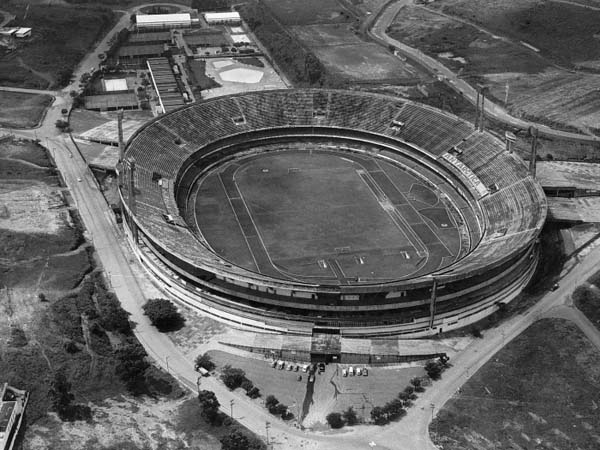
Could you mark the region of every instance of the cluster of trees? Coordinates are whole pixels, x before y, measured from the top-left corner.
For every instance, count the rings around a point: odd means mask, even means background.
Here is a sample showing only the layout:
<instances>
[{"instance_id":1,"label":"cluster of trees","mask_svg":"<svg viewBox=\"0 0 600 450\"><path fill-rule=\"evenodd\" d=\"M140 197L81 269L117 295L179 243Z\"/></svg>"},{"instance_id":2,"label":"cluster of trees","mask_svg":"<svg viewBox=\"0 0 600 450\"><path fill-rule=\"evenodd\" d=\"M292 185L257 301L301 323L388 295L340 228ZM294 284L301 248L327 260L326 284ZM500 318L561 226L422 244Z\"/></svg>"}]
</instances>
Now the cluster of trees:
<instances>
[{"instance_id":1,"label":"cluster of trees","mask_svg":"<svg viewBox=\"0 0 600 450\"><path fill-rule=\"evenodd\" d=\"M151 323L161 331L170 331L178 329L183 325L184 319L174 304L170 300L159 298L148 300L142 307L145 315L150 319Z\"/></svg>"},{"instance_id":2,"label":"cluster of trees","mask_svg":"<svg viewBox=\"0 0 600 450\"><path fill-rule=\"evenodd\" d=\"M219 411L220 404L213 391L203 390L199 392L198 397L202 410L201 415L206 422L214 426L219 426L223 424L231 425L231 419L228 423L225 419L229 419L224 414ZM239 430L234 429L223 436L220 440L222 446L222 450L258 450L262 448L261 441L255 438L250 437L246 434Z\"/></svg>"},{"instance_id":3,"label":"cluster of trees","mask_svg":"<svg viewBox=\"0 0 600 450\"><path fill-rule=\"evenodd\" d=\"M268 395L265 400L265 405L270 413L277 416L281 416L282 419L287 420L293 418L293 414L288 411L288 407L280 402L274 395Z\"/></svg>"},{"instance_id":4,"label":"cluster of trees","mask_svg":"<svg viewBox=\"0 0 600 450\"><path fill-rule=\"evenodd\" d=\"M269 52L281 68L292 81L298 85L320 86L329 85L325 68L315 55L303 47L298 41L285 30L265 7L257 2L245 5L240 11L245 21L257 37L267 48Z\"/></svg>"},{"instance_id":5,"label":"cluster of trees","mask_svg":"<svg viewBox=\"0 0 600 450\"><path fill-rule=\"evenodd\" d=\"M115 369L116 373L124 383L129 391L135 395L139 395L145 393L147 389L146 384L146 370L151 366L146 359L147 354L141 345L137 341L133 341L121 346L116 350L115 355L118 362Z\"/></svg>"},{"instance_id":6,"label":"cluster of trees","mask_svg":"<svg viewBox=\"0 0 600 450\"><path fill-rule=\"evenodd\" d=\"M413 402L417 397L416 393L424 392L421 379L417 378L410 379L410 385L400 392L396 398L387 403L383 406L378 406L372 409L371 414L371 418L376 425L385 425L392 421L398 420L406 414L406 409L412 406Z\"/></svg>"},{"instance_id":7,"label":"cluster of trees","mask_svg":"<svg viewBox=\"0 0 600 450\"><path fill-rule=\"evenodd\" d=\"M448 358L445 356L441 356L438 360L434 361L429 361L425 366L425 370L430 378L433 380L438 380L441 376L442 372L444 371L447 366Z\"/></svg>"},{"instance_id":8,"label":"cluster of trees","mask_svg":"<svg viewBox=\"0 0 600 450\"><path fill-rule=\"evenodd\" d=\"M231 391L240 387L246 392L246 395L253 399L261 396L259 388L254 385L252 381L247 378L244 370L238 368L234 368L229 365L223 367L220 378ZM205 366L201 366L208 370Z\"/></svg>"},{"instance_id":9,"label":"cluster of trees","mask_svg":"<svg viewBox=\"0 0 600 450\"><path fill-rule=\"evenodd\" d=\"M342 428L343 426L347 425L351 426L356 424L359 422L358 417L354 410L351 406L342 413L333 412L327 415L326 419L331 428L336 429Z\"/></svg>"}]
</instances>

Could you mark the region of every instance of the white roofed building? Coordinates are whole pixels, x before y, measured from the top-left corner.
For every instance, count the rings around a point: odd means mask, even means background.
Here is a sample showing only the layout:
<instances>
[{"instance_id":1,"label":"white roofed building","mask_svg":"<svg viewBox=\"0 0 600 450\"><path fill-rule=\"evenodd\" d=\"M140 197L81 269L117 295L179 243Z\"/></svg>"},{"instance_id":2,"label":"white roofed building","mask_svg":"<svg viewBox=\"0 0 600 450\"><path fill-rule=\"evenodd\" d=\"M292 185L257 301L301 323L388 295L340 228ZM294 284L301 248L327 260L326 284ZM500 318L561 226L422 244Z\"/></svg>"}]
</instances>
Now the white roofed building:
<instances>
[{"instance_id":1,"label":"white roofed building","mask_svg":"<svg viewBox=\"0 0 600 450\"><path fill-rule=\"evenodd\" d=\"M136 14L136 27L139 29L154 29L191 27L192 21L190 13L176 13L172 14Z\"/></svg>"},{"instance_id":2,"label":"white roofed building","mask_svg":"<svg viewBox=\"0 0 600 450\"><path fill-rule=\"evenodd\" d=\"M203 14L206 21L208 25L225 24L234 25L238 25L242 23L241 18L239 12L207 12Z\"/></svg>"}]
</instances>

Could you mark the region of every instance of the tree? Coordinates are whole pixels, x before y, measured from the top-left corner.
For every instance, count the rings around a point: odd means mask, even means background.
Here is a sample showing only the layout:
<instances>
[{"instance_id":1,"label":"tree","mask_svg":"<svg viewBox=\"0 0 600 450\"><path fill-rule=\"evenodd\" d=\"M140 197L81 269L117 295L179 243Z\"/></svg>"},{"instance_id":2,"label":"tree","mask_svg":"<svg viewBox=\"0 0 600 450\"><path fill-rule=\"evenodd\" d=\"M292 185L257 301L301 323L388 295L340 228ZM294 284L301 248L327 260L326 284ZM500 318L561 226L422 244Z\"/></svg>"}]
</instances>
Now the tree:
<instances>
[{"instance_id":1,"label":"tree","mask_svg":"<svg viewBox=\"0 0 600 450\"><path fill-rule=\"evenodd\" d=\"M231 390L233 390L241 386L244 381L246 380L245 373L242 369L236 368L231 367L230 365L225 365L222 371L221 379L226 386Z\"/></svg>"},{"instance_id":2,"label":"tree","mask_svg":"<svg viewBox=\"0 0 600 450\"><path fill-rule=\"evenodd\" d=\"M220 441L222 446L222 450L246 450L250 448L250 441L246 435L237 430L235 430L222 437Z\"/></svg>"},{"instance_id":3,"label":"tree","mask_svg":"<svg viewBox=\"0 0 600 450\"><path fill-rule=\"evenodd\" d=\"M259 388L258 388L255 386L248 390L246 395L253 399L257 398L261 396Z\"/></svg>"},{"instance_id":4,"label":"tree","mask_svg":"<svg viewBox=\"0 0 600 450\"><path fill-rule=\"evenodd\" d=\"M254 386L252 381L246 378L242 381L241 386L241 387L244 391L249 392Z\"/></svg>"},{"instance_id":5,"label":"tree","mask_svg":"<svg viewBox=\"0 0 600 450\"><path fill-rule=\"evenodd\" d=\"M336 429L342 428L345 424L341 414L336 412L332 412L326 416L326 419L331 428Z\"/></svg>"},{"instance_id":6,"label":"tree","mask_svg":"<svg viewBox=\"0 0 600 450\"><path fill-rule=\"evenodd\" d=\"M180 327L184 319L178 311L175 305L170 300L159 298L151 299L143 305L144 314L148 316L152 324L162 331L170 331Z\"/></svg>"},{"instance_id":7,"label":"tree","mask_svg":"<svg viewBox=\"0 0 600 450\"><path fill-rule=\"evenodd\" d=\"M146 360L147 353L139 343L127 344L116 350L116 356L119 361L115 369L116 373L126 385L129 391L135 395L143 393L145 388L145 373L150 365Z\"/></svg>"},{"instance_id":8,"label":"tree","mask_svg":"<svg viewBox=\"0 0 600 450\"><path fill-rule=\"evenodd\" d=\"M347 425L351 426L356 424L358 423L358 419L357 415L352 406L349 407L349 408L342 413L343 418Z\"/></svg>"},{"instance_id":9,"label":"tree","mask_svg":"<svg viewBox=\"0 0 600 450\"><path fill-rule=\"evenodd\" d=\"M219 410L220 404L213 391L203 390L198 393L198 398L202 408L202 415L206 421L212 424L215 423L219 415Z\"/></svg>"},{"instance_id":10,"label":"tree","mask_svg":"<svg viewBox=\"0 0 600 450\"><path fill-rule=\"evenodd\" d=\"M268 395L265 400L265 405L268 409L273 406L278 404L279 402L279 400L273 395Z\"/></svg>"},{"instance_id":11,"label":"tree","mask_svg":"<svg viewBox=\"0 0 600 450\"><path fill-rule=\"evenodd\" d=\"M403 403L400 399L396 398L386 404L383 408L384 412L387 416L388 421L395 420L399 418L405 414L405 410L403 408Z\"/></svg>"},{"instance_id":12,"label":"tree","mask_svg":"<svg viewBox=\"0 0 600 450\"><path fill-rule=\"evenodd\" d=\"M377 406L372 409L370 414L373 421L376 425L384 425L388 423L389 423L389 421L387 415L382 407Z\"/></svg>"},{"instance_id":13,"label":"tree","mask_svg":"<svg viewBox=\"0 0 600 450\"><path fill-rule=\"evenodd\" d=\"M195 362L195 370L197 370L201 367L208 371L211 371L215 369L215 365L210 356L206 354L201 354L196 357Z\"/></svg>"},{"instance_id":14,"label":"tree","mask_svg":"<svg viewBox=\"0 0 600 450\"><path fill-rule=\"evenodd\" d=\"M429 361L425 366L425 370L430 378L434 380L436 380L440 378L442 371L442 366L439 362L433 361Z\"/></svg>"}]
</instances>

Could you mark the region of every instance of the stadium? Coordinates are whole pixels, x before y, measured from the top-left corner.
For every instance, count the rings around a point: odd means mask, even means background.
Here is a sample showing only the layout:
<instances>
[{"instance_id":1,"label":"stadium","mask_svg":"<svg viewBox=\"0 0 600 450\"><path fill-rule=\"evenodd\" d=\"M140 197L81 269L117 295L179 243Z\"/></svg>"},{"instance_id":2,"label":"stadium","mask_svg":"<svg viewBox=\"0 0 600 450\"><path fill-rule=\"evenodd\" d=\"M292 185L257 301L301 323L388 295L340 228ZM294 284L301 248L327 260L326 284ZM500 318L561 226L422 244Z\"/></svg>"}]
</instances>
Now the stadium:
<instances>
[{"instance_id":1,"label":"stadium","mask_svg":"<svg viewBox=\"0 0 600 450\"><path fill-rule=\"evenodd\" d=\"M232 325L246 329L302 335L329 333L350 337L421 337L459 328L482 319L516 297L531 278L538 262L537 239L546 218L546 196L523 162L503 141L446 112L396 97L354 91L293 89L235 94L194 103L158 117L137 131L126 144L119 171L125 230L136 255L155 282L175 299Z\"/></svg>"}]
</instances>

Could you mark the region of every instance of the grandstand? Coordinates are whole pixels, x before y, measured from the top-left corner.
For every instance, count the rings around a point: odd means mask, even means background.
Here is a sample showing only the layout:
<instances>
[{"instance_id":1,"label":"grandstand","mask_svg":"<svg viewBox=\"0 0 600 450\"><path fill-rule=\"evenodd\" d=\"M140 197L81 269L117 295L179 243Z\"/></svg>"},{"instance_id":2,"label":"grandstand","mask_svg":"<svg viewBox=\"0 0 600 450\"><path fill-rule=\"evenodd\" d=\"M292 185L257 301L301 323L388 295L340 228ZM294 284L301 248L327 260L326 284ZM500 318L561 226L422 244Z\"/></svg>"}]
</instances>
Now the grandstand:
<instances>
[{"instance_id":1,"label":"grandstand","mask_svg":"<svg viewBox=\"0 0 600 450\"><path fill-rule=\"evenodd\" d=\"M530 280L537 263L537 238L545 220L547 207L544 193L517 155L507 152L502 141L447 113L402 99L367 93L331 90L298 89L256 92L219 97L178 109L147 124L129 140L120 172L126 229L135 253L154 280L173 297L218 319L243 328L309 336L324 332L348 337L425 336L465 326L483 318L514 298Z\"/></svg>"}]
</instances>

